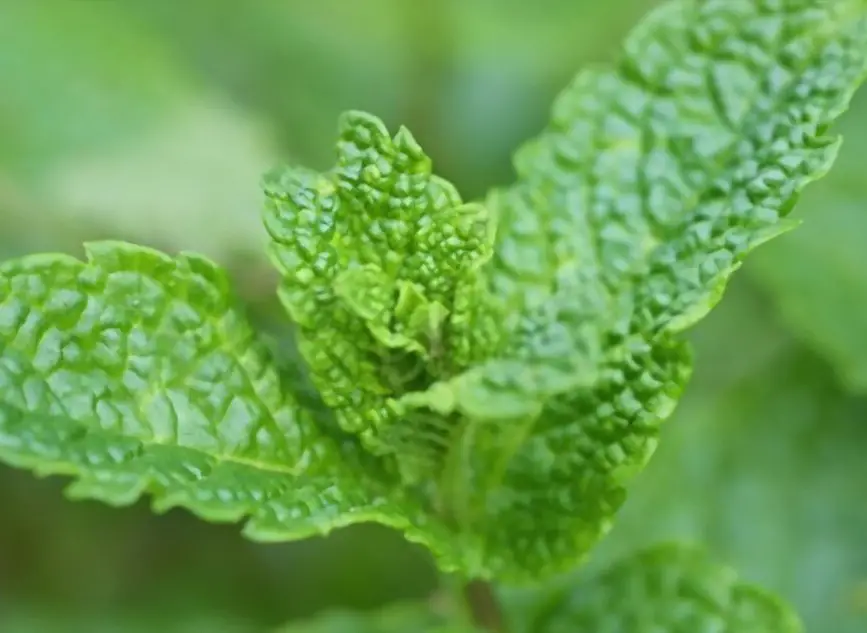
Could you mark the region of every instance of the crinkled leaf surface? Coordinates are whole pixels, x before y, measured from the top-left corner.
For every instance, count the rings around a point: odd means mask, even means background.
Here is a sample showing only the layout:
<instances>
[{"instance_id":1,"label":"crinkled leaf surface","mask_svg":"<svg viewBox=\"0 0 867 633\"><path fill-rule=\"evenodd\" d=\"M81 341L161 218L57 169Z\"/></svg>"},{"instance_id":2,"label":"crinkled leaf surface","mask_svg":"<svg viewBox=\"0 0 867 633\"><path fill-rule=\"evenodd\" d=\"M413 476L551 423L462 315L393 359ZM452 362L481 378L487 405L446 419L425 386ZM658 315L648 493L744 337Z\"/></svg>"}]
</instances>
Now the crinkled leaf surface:
<instances>
[{"instance_id":1,"label":"crinkled leaf surface","mask_svg":"<svg viewBox=\"0 0 867 633\"><path fill-rule=\"evenodd\" d=\"M530 618L526 631L536 633L620 633L693 633L708 631L740 633L799 633L803 630L797 615L774 596L741 580L736 572L711 560L703 551L689 546L667 544L643 550L619 561L600 574L588 575L545 597Z\"/></svg>"},{"instance_id":2,"label":"crinkled leaf surface","mask_svg":"<svg viewBox=\"0 0 867 633\"><path fill-rule=\"evenodd\" d=\"M272 257L284 275L281 298L301 330L301 348L313 380L339 426L401 482L401 494L418 502L430 525L444 524L456 559L474 574L522 577L569 567L606 531L630 478L654 452L659 423L669 415L689 375L689 351L676 335L702 317L720 297L726 281L749 250L792 226L785 219L803 186L828 170L839 144L825 129L846 107L864 72L865 20L860 3L723 1L673 2L655 12L632 33L615 68L584 72L557 100L551 125L517 154L517 184L492 193L483 206L464 203L451 186L431 174L431 163L405 129L391 136L379 120L357 112L342 118L336 167L322 174L295 167L268 177L266 223L273 240Z\"/></svg>"},{"instance_id":3,"label":"crinkled leaf surface","mask_svg":"<svg viewBox=\"0 0 867 633\"><path fill-rule=\"evenodd\" d=\"M659 423L670 413L689 373L687 348L675 335L711 308L728 277L752 247L787 228L783 221L801 188L828 168L837 148L825 128L845 107L864 70L864 20L860 3L679 1L654 12L630 37L618 66L582 74L557 101L551 126L517 156L518 182L481 203L465 203L450 184L432 175L431 163L406 129L392 136L375 117L353 112L342 119L337 166L324 175L296 168L269 177L266 225L273 239L272 256L284 275L280 295L298 329L300 351L326 409L303 409L238 309L221 271L201 257L165 255L116 242L91 245L87 260L37 255L0 266L0 459L41 472L77 475L71 494L121 504L151 492L158 510L181 505L210 520L247 520L246 532L255 538L286 541L359 521L385 522L433 549L442 566L475 575L524 579L570 567L605 532L631 478L653 453Z\"/></svg>"},{"instance_id":4,"label":"crinkled leaf surface","mask_svg":"<svg viewBox=\"0 0 867 633\"><path fill-rule=\"evenodd\" d=\"M806 223L805 230L794 231L764 250L749 267L750 274L773 296L783 320L801 340L829 361L847 387L858 393L867 393L867 258L867 180L864 176L864 148L867 141L867 102L862 96L843 120L840 130L845 139L839 158L829 176L808 191L798 209L798 215Z\"/></svg>"},{"instance_id":5,"label":"crinkled leaf surface","mask_svg":"<svg viewBox=\"0 0 867 633\"><path fill-rule=\"evenodd\" d=\"M159 511L180 505L209 520L238 520L248 516L247 533L264 539L277 530L284 537L300 537L360 519L390 505L377 491L382 486L350 451L296 404L290 385L285 385L234 301L225 273L203 258L185 254L174 258L136 246L107 242L88 245L86 263L67 256L33 256L7 262L0 267L0 459L45 474L76 474L70 494L117 504L133 503L144 491L153 494Z\"/></svg>"}]
</instances>

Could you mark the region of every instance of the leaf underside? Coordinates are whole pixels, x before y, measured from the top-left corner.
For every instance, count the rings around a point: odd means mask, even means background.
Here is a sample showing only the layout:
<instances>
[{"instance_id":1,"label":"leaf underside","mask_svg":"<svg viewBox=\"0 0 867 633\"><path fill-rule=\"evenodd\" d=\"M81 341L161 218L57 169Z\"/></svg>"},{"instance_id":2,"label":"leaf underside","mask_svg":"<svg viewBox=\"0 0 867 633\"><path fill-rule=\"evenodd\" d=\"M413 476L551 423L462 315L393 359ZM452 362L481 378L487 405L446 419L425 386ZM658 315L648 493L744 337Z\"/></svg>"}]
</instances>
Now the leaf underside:
<instances>
[{"instance_id":1,"label":"leaf underside","mask_svg":"<svg viewBox=\"0 0 867 633\"><path fill-rule=\"evenodd\" d=\"M291 540L361 521L390 524L433 550L443 568L521 581L572 567L605 532L625 496L625 486L654 453L660 423L670 414L690 374L689 351L678 335L718 302L728 278L752 248L791 227L785 219L803 187L829 169L839 143L826 129L844 110L864 74L865 18L860 2L706 0L670 3L650 15L630 36L614 68L583 72L556 101L550 126L516 155L517 182L478 203L465 203L452 185L432 175L431 161L404 128L392 137L376 117L354 112L342 117L336 167L323 174L293 167L267 177L265 224L272 238L271 256L283 275L280 296L298 330L299 351L328 414L303 408L238 308L224 273L201 256L172 256L121 243L90 244L85 262L62 256L32 256L0 265L0 460L40 472L76 475L70 494L122 505L150 493L158 510L181 506L215 522L246 519L246 534L261 540Z\"/></svg>"}]
</instances>

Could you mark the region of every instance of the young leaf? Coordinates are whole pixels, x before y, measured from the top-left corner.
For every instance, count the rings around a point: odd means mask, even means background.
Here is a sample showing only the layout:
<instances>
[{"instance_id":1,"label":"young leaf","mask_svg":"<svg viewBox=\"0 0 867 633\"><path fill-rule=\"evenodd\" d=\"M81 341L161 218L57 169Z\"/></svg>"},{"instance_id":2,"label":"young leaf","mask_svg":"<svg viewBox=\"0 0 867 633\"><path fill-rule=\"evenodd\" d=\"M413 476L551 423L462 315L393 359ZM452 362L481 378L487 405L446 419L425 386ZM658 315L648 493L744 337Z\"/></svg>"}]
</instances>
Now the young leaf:
<instances>
[{"instance_id":1,"label":"young leaf","mask_svg":"<svg viewBox=\"0 0 867 633\"><path fill-rule=\"evenodd\" d=\"M456 309L454 294L469 271L486 258L488 229L484 207L464 204L452 185L431 175L431 162L405 128L392 139L381 121L364 113L350 112L341 119L337 166L329 173L321 175L298 169L275 173L265 182L269 203L265 221L273 240L272 257L286 277L280 295L301 333L300 346L325 404L332 408L342 429L358 435L373 452L393 452L400 438L382 438L395 430L399 412L389 405L389 397L426 384L427 374L446 375L453 372L453 359L444 345L446 317Z\"/></svg>"},{"instance_id":2,"label":"young leaf","mask_svg":"<svg viewBox=\"0 0 867 633\"><path fill-rule=\"evenodd\" d=\"M741 633L801 633L802 627L797 615L775 597L758 588L742 582L734 571L713 562L700 550L687 546L670 544L649 548L622 560L598 576L586 578L562 589L547 599L540 607L527 630L537 633L559 633L617 631L628 631L632 633L673 633L707 631L729 631Z\"/></svg>"},{"instance_id":3,"label":"young leaf","mask_svg":"<svg viewBox=\"0 0 867 633\"><path fill-rule=\"evenodd\" d=\"M804 186L829 170L839 143L825 132L864 77L867 23L861 2L696 0L669 3L649 16L631 35L615 68L583 72L556 102L551 125L516 156L517 184L491 194L483 207L464 204L452 188L431 174L431 162L404 129L391 138L380 121L354 112L343 119L336 167L323 175L291 168L268 179L266 223L273 240L272 256L284 275L282 300L301 329L301 349L316 384L341 426L401 478L403 491L428 514L427 526L446 525L461 565L471 573L523 578L571 567L604 533L625 496L625 486L654 452L659 424L670 414L690 373L689 350L677 335L704 316L722 296L727 280L751 249L793 226L786 218ZM416 321L427 328L410 328L404 315L408 290L423 309Z\"/></svg>"}]
</instances>

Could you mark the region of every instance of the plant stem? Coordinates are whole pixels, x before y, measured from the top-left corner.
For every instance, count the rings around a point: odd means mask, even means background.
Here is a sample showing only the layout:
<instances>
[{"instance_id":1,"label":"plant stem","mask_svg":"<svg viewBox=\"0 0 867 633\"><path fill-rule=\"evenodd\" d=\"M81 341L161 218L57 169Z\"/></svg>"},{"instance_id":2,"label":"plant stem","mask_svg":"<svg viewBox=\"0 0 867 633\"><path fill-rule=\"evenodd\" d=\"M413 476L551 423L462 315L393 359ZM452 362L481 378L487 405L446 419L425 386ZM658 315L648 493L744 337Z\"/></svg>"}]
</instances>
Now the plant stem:
<instances>
[{"instance_id":1,"label":"plant stem","mask_svg":"<svg viewBox=\"0 0 867 633\"><path fill-rule=\"evenodd\" d=\"M471 614L472 620L475 626L485 631L500 633L505 633L506 629L503 617L497 597L490 582L475 580L467 583L464 587L464 599Z\"/></svg>"},{"instance_id":2,"label":"plant stem","mask_svg":"<svg viewBox=\"0 0 867 633\"><path fill-rule=\"evenodd\" d=\"M467 581L459 576L443 574L441 583L443 595L447 595L449 604L448 609L455 623L492 633L505 633L506 629L504 619L496 595L492 586L489 582L477 580Z\"/></svg>"}]
</instances>

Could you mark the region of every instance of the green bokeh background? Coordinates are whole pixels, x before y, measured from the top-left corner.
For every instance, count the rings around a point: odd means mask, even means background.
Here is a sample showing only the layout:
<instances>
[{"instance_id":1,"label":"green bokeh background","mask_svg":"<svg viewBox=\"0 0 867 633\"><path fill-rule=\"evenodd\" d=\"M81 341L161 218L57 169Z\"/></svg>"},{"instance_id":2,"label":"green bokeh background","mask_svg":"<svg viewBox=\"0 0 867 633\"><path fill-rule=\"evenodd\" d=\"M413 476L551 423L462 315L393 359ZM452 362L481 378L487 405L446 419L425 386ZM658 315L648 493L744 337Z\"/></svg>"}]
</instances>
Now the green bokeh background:
<instances>
[{"instance_id":1,"label":"green bokeh background","mask_svg":"<svg viewBox=\"0 0 867 633\"><path fill-rule=\"evenodd\" d=\"M434 158L436 170L470 198L510 179L510 152L543 126L552 99L580 67L611 59L627 30L655 3L649 0L250 0L0 0L0 254L5 257L38 250L80 251L80 241L112 236L164 248L201 250L231 269L256 319L280 336L279 310L273 299L274 275L262 257L258 177L275 162L294 161L325 168L331 159L336 116L347 108L369 109L394 128L405 123ZM790 599L814 633L867 632L867 280L867 97L862 94L841 124L846 140L834 172L809 190L795 212L805 225L758 252L739 273L720 306L695 332L697 369L686 398L664 430L660 451L634 489L613 532L592 556L583 574L642 544L677 537L705 543L722 559ZM206 525L180 510L154 517L144 503L122 510L63 500L63 483L0 467L0 629L3 633L103 631L254 632L330 608L372 609L395 600L427 597L437 580L428 555L384 528L363 525L303 543L264 546L241 540L237 526Z\"/></svg>"}]
</instances>

